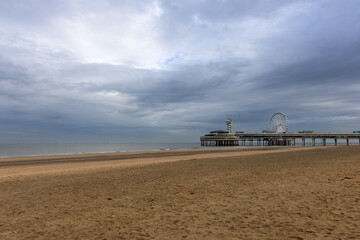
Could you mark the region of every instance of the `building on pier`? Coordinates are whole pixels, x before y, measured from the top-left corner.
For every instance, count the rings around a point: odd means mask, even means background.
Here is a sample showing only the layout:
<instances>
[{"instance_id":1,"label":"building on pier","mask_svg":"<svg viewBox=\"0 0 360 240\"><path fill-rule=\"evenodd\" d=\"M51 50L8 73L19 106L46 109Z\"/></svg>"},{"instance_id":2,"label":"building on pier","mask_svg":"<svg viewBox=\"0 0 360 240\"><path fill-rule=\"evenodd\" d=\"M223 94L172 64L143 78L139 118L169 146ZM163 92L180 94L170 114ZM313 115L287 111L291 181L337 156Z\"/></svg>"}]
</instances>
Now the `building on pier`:
<instances>
[{"instance_id":1,"label":"building on pier","mask_svg":"<svg viewBox=\"0 0 360 240\"><path fill-rule=\"evenodd\" d=\"M201 145L202 146L238 146L239 144L239 138L234 134L231 132L232 120L229 116L226 121L227 129L227 131L221 130L211 131L210 133L203 135L205 136L200 137Z\"/></svg>"}]
</instances>

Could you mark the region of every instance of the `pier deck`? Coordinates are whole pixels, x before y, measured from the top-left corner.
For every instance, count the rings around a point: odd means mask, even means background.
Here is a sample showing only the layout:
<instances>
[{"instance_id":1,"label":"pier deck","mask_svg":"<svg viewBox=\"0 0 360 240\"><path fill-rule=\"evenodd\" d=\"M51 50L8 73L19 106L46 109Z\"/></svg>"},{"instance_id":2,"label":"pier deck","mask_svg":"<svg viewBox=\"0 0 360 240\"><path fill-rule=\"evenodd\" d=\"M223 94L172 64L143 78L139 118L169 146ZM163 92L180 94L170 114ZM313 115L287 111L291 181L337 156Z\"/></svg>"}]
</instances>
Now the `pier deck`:
<instances>
[{"instance_id":1,"label":"pier deck","mask_svg":"<svg viewBox=\"0 0 360 240\"><path fill-rule=\"evenodd\" d=\"M296 146L296 139L301 139L301 145L305 146L307 139L311 139L313 147L317 139L322 139L322 145L326 146L327 140L333 139L335 145L337 145L339 139L346 139L346 145L350 144L350 139L359 139L359 145L360 143L360 133L323 133L319 132L315 133L247 133L237 132L231 135L232 141L227 141L230 139L226 136L222 135L205 135L200 138L202 146L227 146L250 145L248 146L257 145L269 146L276 145L289 145Z\"/></svg>"}]
</instances>

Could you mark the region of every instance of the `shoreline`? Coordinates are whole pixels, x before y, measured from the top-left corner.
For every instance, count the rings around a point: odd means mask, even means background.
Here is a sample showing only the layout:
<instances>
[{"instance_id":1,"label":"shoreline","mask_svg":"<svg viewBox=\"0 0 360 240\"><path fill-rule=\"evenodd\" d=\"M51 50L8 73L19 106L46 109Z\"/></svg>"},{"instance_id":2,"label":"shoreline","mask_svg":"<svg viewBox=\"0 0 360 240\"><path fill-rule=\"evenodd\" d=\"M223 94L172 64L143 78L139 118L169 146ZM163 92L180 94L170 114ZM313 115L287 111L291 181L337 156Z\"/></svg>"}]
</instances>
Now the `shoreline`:
<instances>
[{"instance_id":1,"label":"shoreline","mask_svg":"<svg viewBox=\"0 0 360 240\"><path fill-rule=\"evenodd\" d=\"M77 172L96 171L104 169L119 168L124 168L179 161L212 158L233 157L240 156L287 152L298 151L302 151L324 147L315 147L287 146L285 147L264 147L220 148L198 149L172 150L162 151L127 152L80 154L22 157L6 158L0 159L0 181L39 175L64 174L76 174Z\"/></svg>"},{"instance_id":2,"label":"shoreline","mask_svg":"<svg viewBox=\"0 0 360 240\"><path fill-rule=\"evenodd\" d=\"M149 154L154 153L171 152L195 151L193 152L200 151L230 151L253 150L257 150L275 148L273 149L280 148L298 148L303 146L230 146L232 147L226 146L228 147L204 147L194 148L172 149L159 149L147 150L125 151L115 151L93 152L66 153L50 154L28 155L21 156L23 155L15 156L6 156L0 157L0 162L5 161L23 159L40 159L44 158L75 157L98 156L116 155L131 154L140 154L147 153ZM310 147L309 145L305 147ZM315 147L320 147L319 145Z\"/></svg>"},{"instance_id":3,"label":"shoreline","mask_svg":"<svg viewBox=\"0 0 360 240\"><path fill-rule=\"evenodd\" d=\"M56 156L73 155L94 154L121 153L128 153L150 151L164 151L181 150L204 149L241 148L256 148L289 147L294 147L292 146L267 146L259 145L248 146L250 145L242 146L243 145L235 146L202 146L198 143L192 142L194 143L141 143L133 145L131 143L109 144L102 143L96 144L78 143L73 146L70 144L57 143L55 144L51 143L47 144L0 144L0 160L9 158L30 157ZM345 143L338 142L338 146L346 146ZM351 142L350 146L359 145L358 143ZM320 143L317 143L315 147L324 146ZM332 143L328 143L327 146L336 146ZM295 148L301 146L300 142ZM306 147L313 146L308 143Z\"/></svg>"}]
</instances>

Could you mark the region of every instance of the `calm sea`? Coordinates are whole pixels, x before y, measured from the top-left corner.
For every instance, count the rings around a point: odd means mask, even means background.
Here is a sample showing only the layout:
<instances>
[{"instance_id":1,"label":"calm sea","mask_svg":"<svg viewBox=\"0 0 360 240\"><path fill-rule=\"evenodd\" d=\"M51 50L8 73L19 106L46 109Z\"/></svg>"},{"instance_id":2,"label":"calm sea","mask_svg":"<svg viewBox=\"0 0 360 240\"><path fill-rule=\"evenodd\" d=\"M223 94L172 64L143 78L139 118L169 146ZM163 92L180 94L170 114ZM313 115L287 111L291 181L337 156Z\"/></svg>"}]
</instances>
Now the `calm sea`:
<instances>
[{"instance_id":1,"label":"calm sea","mask_svg":"<svg viewBox=\"0 0 360 240\"><path fill-rule=\"evenodd\" d=\"M66 154L96 153L119 152L132 152L141 151L164 150L191 149L202 148L199 143L117 143L119 144L111 143L102 143L98 144L92 143L82 143L62 144L56 143L58 144L0 144L0 158L8 157L27 156L57 155Z\"/></svg>"},{"instance_id":2,"label":"calm sea","mask_svg":"<svg viewBox=\"0 0 360 240\"><path fill-rule=\"evenodd\" d=\"M0 144L0 158L10 157L27 156L59 155L68 154L95 153L122 152L152 151L159 150L167 150L190 149L194 149L209 148L207 147L201 147L199 142L195 142L193 143L116 143L80 143L62 144L58 143L54 144ZM347 140L339 138L338 145L345 145ZM350 144L355 145L359 144L358 140L350 140ZM316 141L316 145L321 147L322 143L321 139ZM331 140L327 140L327 146L335 145ZM306 146L311 146L311 140L307 139ZM301 146L300 140L297 140L296 145ZM254 147L260 147L254 143Z\"/></svg>"}]
</instances>

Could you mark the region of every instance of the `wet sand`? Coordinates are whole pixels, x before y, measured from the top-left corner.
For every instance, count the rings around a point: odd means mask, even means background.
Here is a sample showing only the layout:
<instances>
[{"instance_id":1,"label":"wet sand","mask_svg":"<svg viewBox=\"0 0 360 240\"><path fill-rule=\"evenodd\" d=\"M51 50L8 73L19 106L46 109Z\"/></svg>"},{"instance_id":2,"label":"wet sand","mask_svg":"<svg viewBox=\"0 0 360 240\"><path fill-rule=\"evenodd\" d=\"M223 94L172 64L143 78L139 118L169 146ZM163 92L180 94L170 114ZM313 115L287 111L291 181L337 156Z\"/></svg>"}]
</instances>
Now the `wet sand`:
<instances>
[{"instance_id":1,"label":"wet sand","mask_svg":"<svg viewBox=\"0 0 360 240\"><path fill-rule=\"evenodd\" d=\"M123 154L99 154L67 156L1 159L0 163L16 161L36 161L32 164L0 165L0 239L360 239L360 146L339 146L338 147L274 148L214 151L204 150L165 151L167 153L133 153L131 157L127 157ZM45 162L35 162L39 159L61 159L83 158L79 161Z\"/></svg>"}]
</instances>

